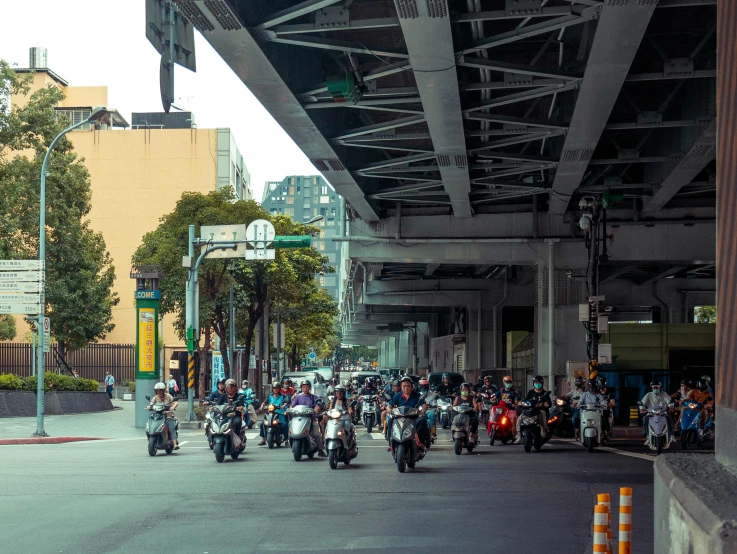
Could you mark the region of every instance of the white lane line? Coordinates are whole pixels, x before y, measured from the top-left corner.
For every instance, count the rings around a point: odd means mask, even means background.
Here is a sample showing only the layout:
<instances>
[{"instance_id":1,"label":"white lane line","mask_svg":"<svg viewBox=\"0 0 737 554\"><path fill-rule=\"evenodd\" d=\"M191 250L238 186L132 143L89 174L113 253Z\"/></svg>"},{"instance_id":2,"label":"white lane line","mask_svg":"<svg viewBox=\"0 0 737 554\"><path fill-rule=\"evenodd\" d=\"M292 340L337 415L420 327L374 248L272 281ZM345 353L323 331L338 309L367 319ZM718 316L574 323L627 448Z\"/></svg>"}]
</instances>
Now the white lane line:
<instances>
[{"instance_id":1,"label":"white lane line","mask_svg":"<svg viewBox=\"0 0 737 554\"><path fill-rule=\"evenodd\" d=\"M651 455L633 452L624 451L613 447L604 446L600 446L596 449L624 456L637 458L655 462L655 456ZM579 442L574 439L570 439L558 438L557 441L570 443L573 444L578 444L584 446Z\"/></svg>"},{"instance_id":2,"label":"white lane line","mask_svg":"<svg viewBox=\"0 0 737 554\"><path fill-rule=\"evenodd\" d=\"M178 444L180 447L184 445L189 443L191 441L181 441L183 442L179 442Z\"/></svg>"},{"instance_id":3,"label":"white lane line","mask_svg":"<svg viewBox=\"0 0 737 554\"><path fill-rule=\"evenodd\" d=\"M260 437L260 433L256 432L258 433L246 433L246 438L250 440L256 439Z\"/></svg>"},{"instance_id":4,"label":"white lane line","mask_svg":"<svg viewBox=\"0 0 737 554\"><path fill-rule=\"evenodd\" d=\"M384 434L382 433L370 433L370 435L372 438L373 439L382 439L384 438Z\"/></svg>"}]
</instances>

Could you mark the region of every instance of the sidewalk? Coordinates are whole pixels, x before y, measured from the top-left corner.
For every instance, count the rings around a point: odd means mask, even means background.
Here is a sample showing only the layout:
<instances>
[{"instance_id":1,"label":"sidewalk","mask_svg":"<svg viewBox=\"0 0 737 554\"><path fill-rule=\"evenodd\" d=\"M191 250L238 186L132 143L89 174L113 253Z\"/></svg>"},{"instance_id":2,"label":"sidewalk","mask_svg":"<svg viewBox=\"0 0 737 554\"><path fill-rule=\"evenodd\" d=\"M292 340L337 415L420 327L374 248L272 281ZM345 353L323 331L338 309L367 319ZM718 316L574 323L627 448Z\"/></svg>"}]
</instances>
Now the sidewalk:
<instances>
[{"instance_id":1,"label":"sidewalk","mask_svg":"<svg viewBox=\"0 0 737 554\"><path fill-rule=\"evenodd\" d=\"M111 411L93 413L53 416L44 416L44 429L51 438L67 437L104 438L115 439L145 437L145 431L135 427L134 408L135 402L113 399L112 403L116 409ZM31 437L36 430L36 417L31 417L0 418L0 439L26 439ZM186 401L180 402L175 414L180 421L184 421L187 409Z\"/></svg>"}]
</instances>

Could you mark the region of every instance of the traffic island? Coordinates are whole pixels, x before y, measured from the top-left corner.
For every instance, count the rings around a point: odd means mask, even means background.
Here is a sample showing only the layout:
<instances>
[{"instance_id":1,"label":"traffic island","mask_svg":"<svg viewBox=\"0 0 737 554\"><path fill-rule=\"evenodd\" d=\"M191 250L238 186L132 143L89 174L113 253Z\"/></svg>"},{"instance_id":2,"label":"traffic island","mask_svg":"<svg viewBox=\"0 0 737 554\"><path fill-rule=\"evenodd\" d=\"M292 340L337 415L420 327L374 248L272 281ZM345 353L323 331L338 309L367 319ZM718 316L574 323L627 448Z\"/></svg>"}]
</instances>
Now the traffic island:
<instances>
[{"instance_id":1,"label":"traffic island","mask_svg":"<svg viewBox=\"0 0 737 554\"><path fill-rule=\"evenodd\" d=\"M654 486L655 494L655 554L684 554L697 553L724 554L737 552L737 482L734 475L725 469L716 459L714 455L702 453L670 453L656 457Z\"/></svg>"},{"instance_id":2,"label":"traffic island","mask_svg":"<svg viewBox=\"0 0 737 554\"><path fill-rule=\"evenodd\" d=\"M4 439L0 439L0 446L15 445L42 444L61 444L65 443L86 441L105 440L104 438L98 437L39 437L37 438L24 438Z\"/></svg>"},{"instance_id":3,"label":"traffic island","mask_svg":"<svg viewBox=\"0 0 737 554\"><path fill-rule=\"evenodd\" d=\"M115 409L107 394L103 392L61 391L51 391L44 393L44 415L63 415L109 411ZM28 391L0 390L0 418L7 417L35 417L37 406L36 393Z\"/></svg>"}]
</instances>

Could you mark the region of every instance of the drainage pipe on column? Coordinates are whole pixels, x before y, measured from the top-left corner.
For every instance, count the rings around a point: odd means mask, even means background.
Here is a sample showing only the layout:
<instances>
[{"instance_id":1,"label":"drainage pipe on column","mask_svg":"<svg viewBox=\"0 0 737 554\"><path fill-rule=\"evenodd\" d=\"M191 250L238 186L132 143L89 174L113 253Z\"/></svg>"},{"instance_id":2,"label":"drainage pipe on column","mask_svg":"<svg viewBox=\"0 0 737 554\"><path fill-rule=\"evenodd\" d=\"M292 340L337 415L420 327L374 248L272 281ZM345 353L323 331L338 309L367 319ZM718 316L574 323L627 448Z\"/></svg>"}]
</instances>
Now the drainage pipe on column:
<instances>
[{"instance_id":1,"label":"drainage pipe on column","mask_svg":"<svg viewBox=\"0 0 737 554\"><path fill-rule=\"evenodd\" d=\"M548 243L548 328L548 350L549 370L548 387L552 395L555 396L554 365L554 345L555 329L554 325L555 287L555 242L551 240Z\"/></svg>"},{"instance_id":2,"label":"drainage pipe on column","mask_svg":"<svg viewBox=\"0 0 737 554\"><path fill-rule=\"evenodd\" d=\"M481 345L482 329L482 293L480 292L478 293L477 316L477 367L480 371L482 368L482 362L481 357L482 349Z\"/></svg>"},{"instance_id":3,"label":"drainage pipe on column","mask_svg":"<svg viewBox=\"0 0 737 554\"><path fill-rule=\"evenodd\" d=\"M500 301L493 306L493 330L494 366L493 370L498 367L497 365L500 361L500 357L498 351L498 314L497 310L506 300L508 296L508 266L505 266L504 270L504 292Z\"/></svg>"}]
</instances>

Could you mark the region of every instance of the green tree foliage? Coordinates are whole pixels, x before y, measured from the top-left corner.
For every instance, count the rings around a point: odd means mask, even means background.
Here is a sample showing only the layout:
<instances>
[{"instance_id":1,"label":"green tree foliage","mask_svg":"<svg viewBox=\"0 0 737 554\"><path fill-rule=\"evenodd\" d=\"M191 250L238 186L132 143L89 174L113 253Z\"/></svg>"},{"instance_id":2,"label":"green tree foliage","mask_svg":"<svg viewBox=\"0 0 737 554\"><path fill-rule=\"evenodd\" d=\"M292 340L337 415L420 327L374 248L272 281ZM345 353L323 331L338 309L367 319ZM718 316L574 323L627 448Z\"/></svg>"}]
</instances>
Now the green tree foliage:
<instances>
[{"instance_id":1,"label":"green tree foliage","mask_svg":"<svg viewBox=\"0 0 737 554\"><path fill-rule=\"evenodd\" d=\"M695 308L694 313L696 323L716 323L716 306L701 306Z\"/></svg>"},{"instance_id":2,"label":"green tree foliage","mask_svg":"<svg viewBox=\"0 0 737 554\"><path fill-rule=\"evenodd\" d=\"M282 309L281 321L285 323L286 331L285 341L286 350L289 354L289 366L293 368L299 366L299 362L314 348L319 360L331 357L340 341L333 333L334 323L338 313L337 303L333 299L331 295L324 290L318 288L314 278L303 284L296 297L288 307Z\"/></svg>"},{"instance_id":3,"label":"green tree foliage","mask_svg":"<svg viewBox=\"0 0 737 554\"><path fill-rule=\"evenodd\" d=\"M304 286L308 285L328 260L313 249L277 250L276 260L253 262L236 258L224 259L205 259L199 269L199 327L206 336L199 353L205 354L210 347L211 331L220 341L226 373L231 372L228 364L229 292L233 286L236 323L237 341L250 349L256 325L264 313L265 306L278 300L285 307L298 299ZM267 213L253 201L236 201L232 189L226 188L206 194L184 192L173 212L162 217L159 227L146 235L133 257L134 265L151 264L158 265L166 276L160 281L161 297L160 311L162 315L168 313L175 314L175 328L180 340L186 337L185 307L187 269L181 266L182 256L187 255L188 225L195 224L195 233L199 238L201 225L248 224L257 219L270 219ZM272 220L278 235L306 234L316 230L293 222L288 217L277 217ZM206 364L200 364L200 397L204 394L207 372ZM248 377L258 386L258 371ZM238 372L233 375L240 379Z\"/></svg>"},{"instance_id":4,"label":"green tree foliage","mask_svg":"<svg viewBox=\"0 0 737 554\"><path fill-rule=\"evenodd\" d=\"M0 341L11 340L15 337L16 333L16 328L15 321L13 317L9 315L0 315Z\"/></svg>"},{"instance_id":5,"label":"green tree foliage","mask_svg":"<svg viewBox=\"0 0 737 554\"><path fill-rule=\"evenodd\" d=\"M342 362L341 363L352 365L357 365L362 357L365 362L377 361L378 350L376 348L372 349L366 346L361 345L357 345L347 349L343 348L339 349L337 353L339 358Z\"/></svg>"},{"instance_id":6,"label":"green tree foliage","mask_svg":"<svg viewBox=\"0 0 737 554\"><path fill-rule=\"evenodd\" d=\"M114 269L102 235L91 230L87 219L91 208L91 191L88 171L74 153L71 142L64 138L56 145L48 167L46 197L47 206L46 223L46 315L52 317L52 331L58 342L62 359L67 351L81 348L101 338L113 329L112 308L120 301L112 290L115 277ZM50 86L28 96L30 77L16 74L0 59L0 191L0 256L18 259L37 257L38 252L39 218L39 186L42 161L49 144L68 122L57 122L54 107L64 98L60 90ZM28 95L25 105L10 107L10 94Z\"/></svg>"}]
</instances>

